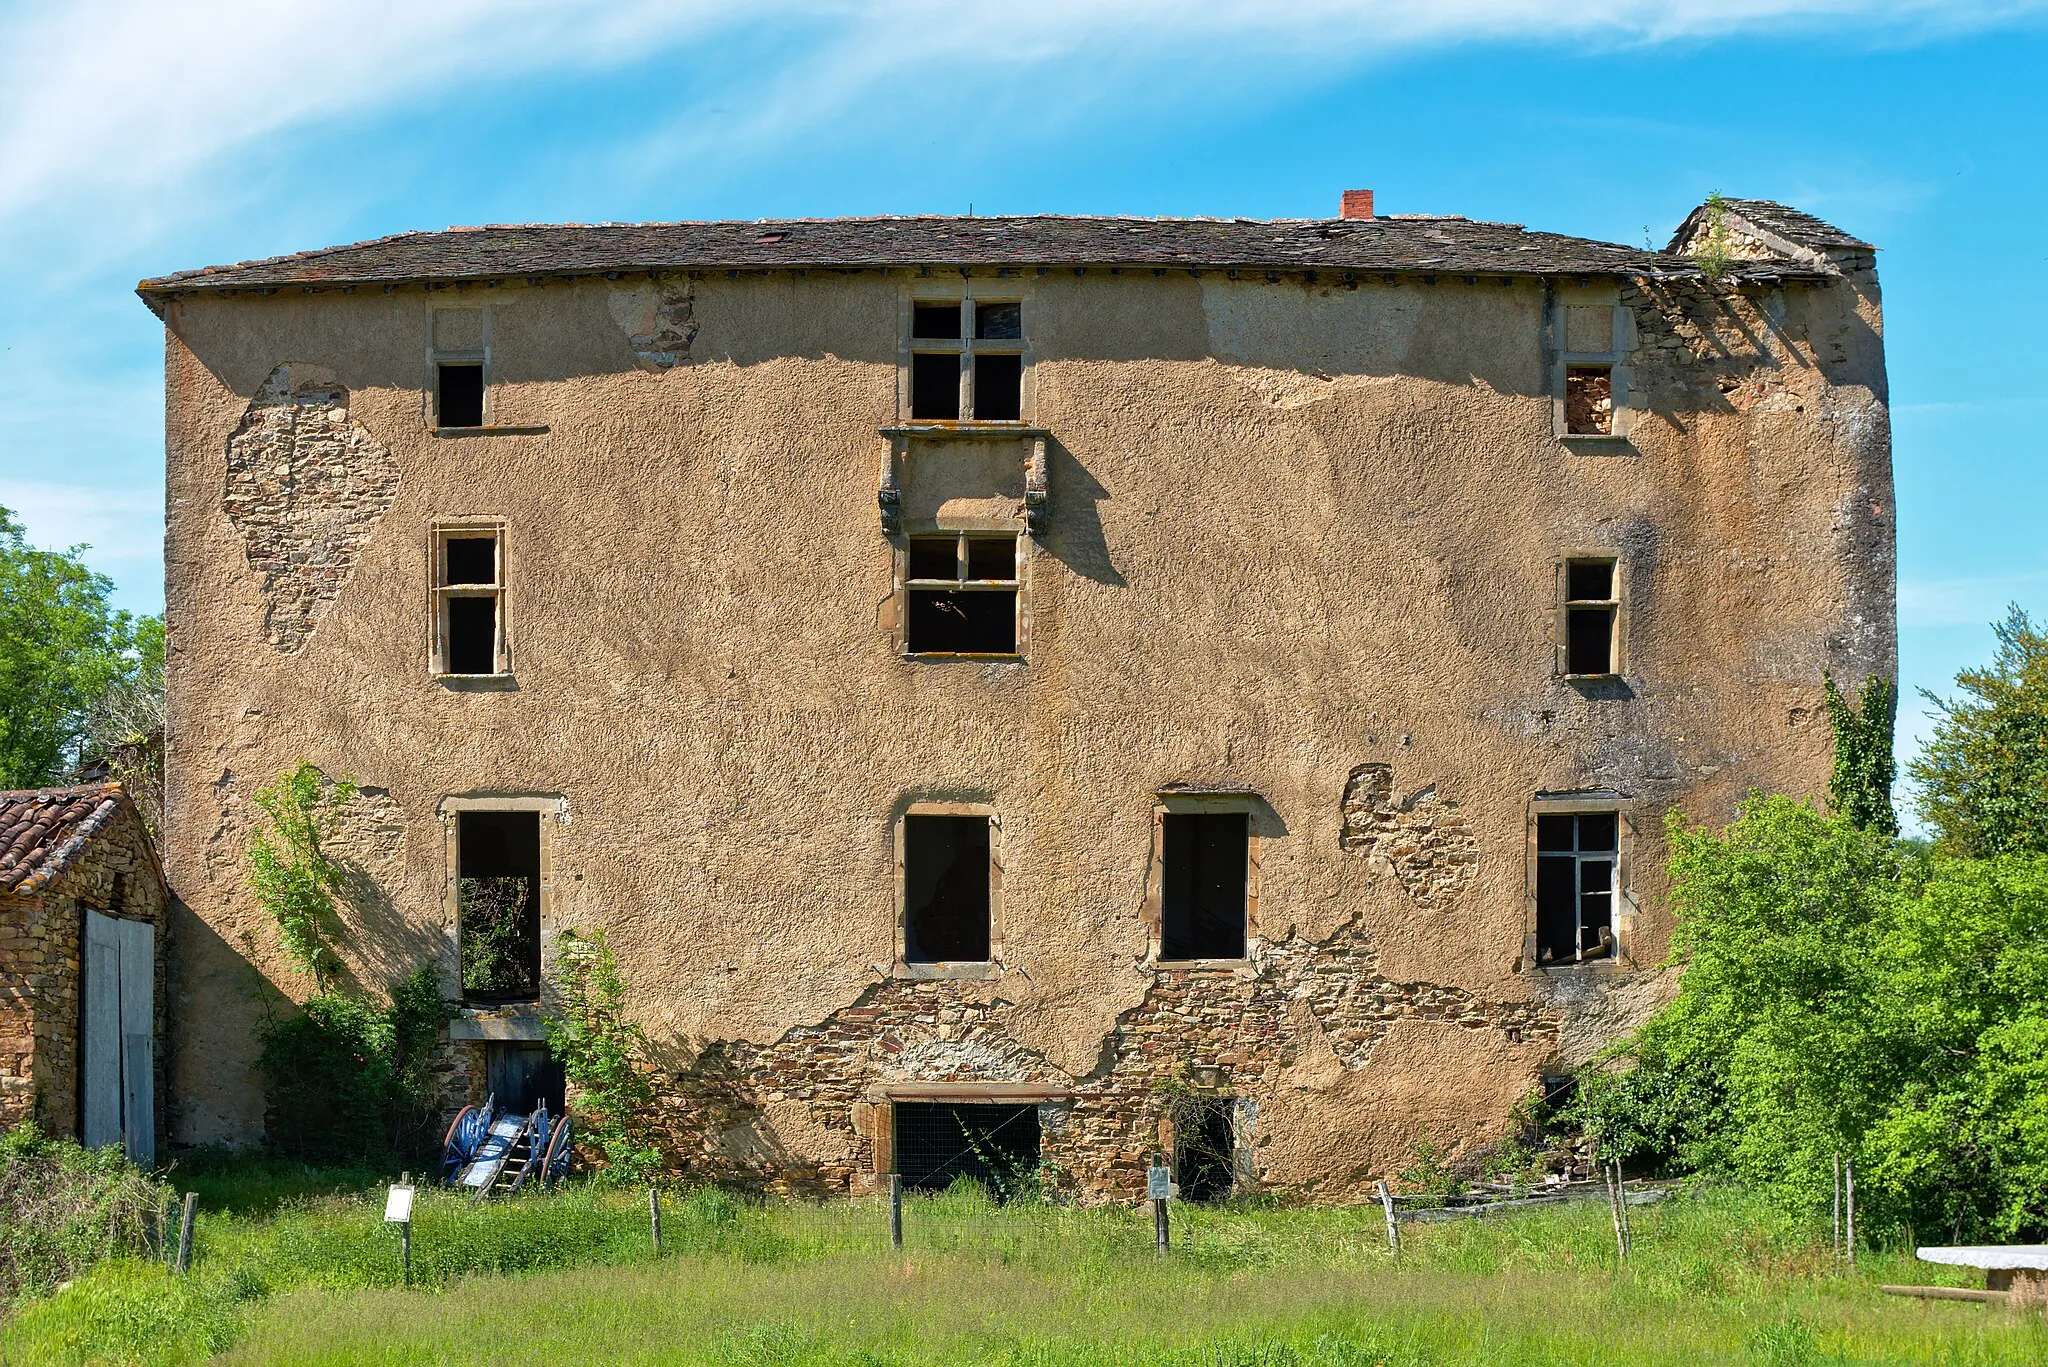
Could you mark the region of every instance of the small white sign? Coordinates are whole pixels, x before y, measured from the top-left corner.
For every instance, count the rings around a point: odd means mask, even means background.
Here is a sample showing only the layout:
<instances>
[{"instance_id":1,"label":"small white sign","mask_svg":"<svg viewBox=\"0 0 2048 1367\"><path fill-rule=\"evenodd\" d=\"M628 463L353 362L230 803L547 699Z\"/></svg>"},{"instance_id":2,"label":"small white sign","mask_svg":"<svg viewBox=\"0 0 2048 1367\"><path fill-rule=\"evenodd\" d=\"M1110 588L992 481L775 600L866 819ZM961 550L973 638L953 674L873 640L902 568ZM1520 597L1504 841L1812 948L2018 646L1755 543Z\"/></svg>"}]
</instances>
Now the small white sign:
<instances>
[{"instance_id":1,"label":"small white sign","mask_svg":"<svg viewBox=\"0 0 2048 1367\"><path fill-rule=\"evenodd\" d=\"M1151 1166L1148 1172L1148 1199L1157 1200L1170 1199L1174 1194L1174 1185L1171 1179L1171 1170L1164 1166Z\"/></svg>"},{"instance_id":2,"label":"small white sign","mask_svg":"<svg viewBox=\"0 0 2048 1367\"><path fill-rule=\"evenodd\" d=\"M394 1184L389 1189L384 1218L386 1222L406 1224L411 1222L415 1190L415 1186Z\"/></svg>"}]
</instances>

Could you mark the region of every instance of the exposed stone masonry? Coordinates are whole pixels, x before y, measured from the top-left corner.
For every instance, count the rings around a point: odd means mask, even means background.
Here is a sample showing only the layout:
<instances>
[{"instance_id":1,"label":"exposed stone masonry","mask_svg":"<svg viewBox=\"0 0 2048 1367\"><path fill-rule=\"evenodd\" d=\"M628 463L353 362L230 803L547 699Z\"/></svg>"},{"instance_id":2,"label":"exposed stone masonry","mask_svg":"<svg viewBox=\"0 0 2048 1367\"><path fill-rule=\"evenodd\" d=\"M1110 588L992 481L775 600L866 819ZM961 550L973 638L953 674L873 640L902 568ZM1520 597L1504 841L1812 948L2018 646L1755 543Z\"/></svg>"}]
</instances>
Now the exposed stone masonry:
<instances>
[{"instance_id":1,"label":"exposed stone masonry","mask_svg":"<svg viewBox=\"0 0 2048 1367\"><path fill-rule=\"evenodd\" d=\"M1478 868L1478 843L1457 803L1441 797L1433 784L1403 797L1395 795L1391 765L1370 762L1353 768L1347 780L1342 803L1341 849L1367 859L1375 869L1390 870L1418 905L1434 912L1448 909L1472 881Z\"/></svg>"},{"instance_id":2,"label":"exposed stone masonry","mask_svg":"<svg viewBox=\"0 0 2048 1367\"><path fill-rule=\"evenodd\" d=\"M354 569L360 551L394 497L400 475L389 450L349 417L349 392L321 369L287 362L272 371L228 442L223 510L243 536L248 564L262 577L266 640L280 653L297 654Z\"/></svg>"}]
</instances>

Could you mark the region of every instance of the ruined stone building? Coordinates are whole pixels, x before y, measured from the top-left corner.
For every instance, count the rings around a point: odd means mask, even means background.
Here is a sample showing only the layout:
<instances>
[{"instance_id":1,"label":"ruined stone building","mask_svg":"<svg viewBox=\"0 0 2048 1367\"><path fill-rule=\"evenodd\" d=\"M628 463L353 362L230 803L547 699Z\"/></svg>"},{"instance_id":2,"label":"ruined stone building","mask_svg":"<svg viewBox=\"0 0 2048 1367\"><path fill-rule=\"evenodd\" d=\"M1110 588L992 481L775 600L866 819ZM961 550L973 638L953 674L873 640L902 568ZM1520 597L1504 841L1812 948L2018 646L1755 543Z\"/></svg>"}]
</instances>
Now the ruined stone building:
<instances>
[{"instance_id":1,"label":"ruined stone building","mask_svg":"<svg viewBox=\"0 0 2048 1367\"><path fill-rule=\"evenodd\" d=\"M48 1133L78 1138L91 1145L120 1144L137 1161L152 1161L162 1120L164 1056L158 1045L165 1025L164 877L140 813L119 783L0 792L0 1132L32 1119Z\"/></svg>"},{"instance_id":2,"label":"ruined stone building","mask_svg":"<svg viewBox=\"0 0 2048 1367\"><path fill-rule=\"evenodd\" d=\"M1664 819L1723 822L1748 790L1821 791L1831 757L1821 683L1894 672L1894 567L1886 385L1873 247L1773 202L1714 200L1658 252L1440 215L1380 215L1355 191L1335 219L899 218L450 229L163 277L139 287L167 328L169 755L165 857L174 894L175 1137L193 1143L258 1141L265 1118L252 1034L266 1001L305 994L243 883L252 791L301 759L358 782L336 849L361 877L350 915L350 971L372 986L434 962L462 1012L450 1030L450 1098L549 1090L540 1016L562 930L605 927L654 1048L668 1157L693 1176L796 1191L866 1190L894 1165L913 1185L1010 1167L1099 1199L1142 1192L1146 1156L1164 1146L1194 1194L1253 1189L1340 1200L1405 1164L1419 1139L1469 1154L1503 1135L1516 1101L1668 998Z\"/></svg>"}]
</instances>

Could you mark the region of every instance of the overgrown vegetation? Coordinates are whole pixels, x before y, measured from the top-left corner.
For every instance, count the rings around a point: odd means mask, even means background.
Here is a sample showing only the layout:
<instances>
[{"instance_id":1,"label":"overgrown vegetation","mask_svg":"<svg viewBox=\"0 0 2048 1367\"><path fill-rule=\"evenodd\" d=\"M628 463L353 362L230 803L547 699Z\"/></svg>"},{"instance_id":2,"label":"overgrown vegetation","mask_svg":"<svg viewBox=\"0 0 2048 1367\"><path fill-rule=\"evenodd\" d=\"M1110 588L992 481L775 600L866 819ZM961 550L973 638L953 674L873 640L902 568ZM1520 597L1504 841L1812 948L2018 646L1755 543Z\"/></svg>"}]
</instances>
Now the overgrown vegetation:
<instances>
[{"instance_id":1,"label":"overgrown vegetation","mask_svg":"<svg viewBox=\"0 0 2048 1367\"><path fill-rule=\"evenodd\" d=\"M1738 1175L1796 1209L1827 1204L1838 1157L1855 1164L1866 1229L1913 1229L1929 1239L2021 1241L2048 1236L2048 856L2048 801L2032 795L2048 775L2048 646L2016 610L2001 627L1999 662L1958 680L1979 702L1948 707L1935 741L1914 769L1924 814L1939 836L1931 856L1897 840L1888 802L1890 690L1867 684L1856 712L1829 686L1838 749L1829 815L1782 796L1753 795L1723 833L1688 827L1674 812L1668 829L1677 931L1673 959L1686 968L1677 1000L1581 1079L1571 1113L1598 1136L1606 1154L1675 1169Z\"/></svg>"},{"instance_id":2,"label":"overgrown vegetation","mask_svg":"<svg viewBox=\"0 0 2048 1367\"><path fill-rule=\"evenodd\" d=\"M344 932L341 911L351 872L327 853L322 842L333 833L340 809L358 792L348 779L328 782L317 768L303 761L253 797L268 820L251 834L247 852L251 890L274 923L285 955L314 979L315 991L295 1011L270 1013L258 1032L261 1069L268 1081L268 1138L283 1153L330 1162L419 1153L436 1117L431 1060L447 1013L433 969L423 966L392 987L388 1002L362 990L345 988L342 960L334 945Z\"/></svg>"},{"instance_id":3,"label":"overgrown vegetation","mask_svg":"<svg viewBox=\"0 0 2048 1367\"><path fill-rule=\"evenodd\" d=\"M92 748L93 721L108 697L162 667L161 620L135 617L110 606L113 582L84 566L82 545L63 551L43 551L28 544L23 527L6 508L0 506L0 789L34 787L71 781Z\"/></svg>"},{"instance_id":4,"label":"overgrown vegetation","mask_svg":"<svg viewBox=\"0 0 2048 1367\"><path fill-rule=\"evenodd\" d=\"M29 1310L0 1337L0 1361L188 1362L223 1349L250 1363L465 1362L803 1364L1185 1364L1203 1367L1302 1367L1306 1364L1646 1364L2033 1363L2048 1346L2040 1321L1974 1307L1912 1305L1875 1294L1880 1281L1924 1278L1905 1253L1877 1253L1853 1270L1828 1255L1826 1224L1729 1191L1708 1189L1635 1212L1635 1257L1618 1267L1606 1207L1599 1202L1406 1229L1400 1257L1389 1254L1378 1207L1299 1209L1174 1205L1172 1256L1154 1257L1148 1211L997 1203L968 1183L940 1195L906 1198L904 1253L890 1254L881 1202L790 1203L744 1200L713 1189L669 1192L660 1264L650 1250L644 1195L579 1184L559 1193L475 1206L452 1194L422 1192L414 1227L414 1291L401 1290L396 1234L381 1223L381 1190L356 1189L253 1216L202 1212L193 1277L181 1282L142 1264L110 1264Z\"/></svg>"},{"instance_id":5,"label":"overgrown vegetation","mask_svg":"<svg viewBox=\"0 0 2048 1367\"><path fill-rule=\"evenodd\" d=\"M128 1161L117 1146L89 1151L70 1141L47 1137L31 1122L0 1136L0 1314L22 1298L46 1294L112 1256L145 1256L159 1238L162 1213L172 1194Z\"/></svg>"},{"instance_id":6,"label":"overgrown vegetation","mask_svg":"<svg viewBox=\"0 0 2048 1367\"><path fill-rule=\"evenodd\" d=\"M1708 230L1696 242L1692 255L1710 281L1718 282L1734 264L1735 260L1731 236L1725 222L1728 202L1718 189L1709 193L1701 209Z\"/></svg>"},{"instance_id":7,"label":"overgrown vegetation","mask_svg":"<svg viewBox=\"0 0 2048 1367\"><path fill-rule=\"evenodd\" d=\"M624 1184L643 1182L660 1169L660 1155L646 1135L646 1118L653 1100L652 1080L644 1064L647 1043L643 1031L625 1015L626 986L602 928L583 932L564 930L556 944L558 1004L545 1018L551 1054L561 1063L572 1095L579 1146L600 1153L605 1180Z\"/></svg>"}]
</instances>

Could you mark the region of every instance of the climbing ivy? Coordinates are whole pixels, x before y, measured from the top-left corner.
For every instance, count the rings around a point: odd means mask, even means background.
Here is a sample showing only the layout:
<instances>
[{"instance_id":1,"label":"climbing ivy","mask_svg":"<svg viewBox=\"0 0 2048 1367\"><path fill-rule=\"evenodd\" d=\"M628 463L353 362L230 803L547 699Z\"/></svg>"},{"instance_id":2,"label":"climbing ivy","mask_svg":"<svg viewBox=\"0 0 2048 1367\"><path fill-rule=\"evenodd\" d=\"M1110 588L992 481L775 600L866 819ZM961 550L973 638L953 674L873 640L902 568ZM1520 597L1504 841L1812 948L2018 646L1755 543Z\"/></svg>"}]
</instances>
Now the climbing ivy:
<instances>
[{"instance_id":1,"label":"climbing ivy","mask_svg":"<svg viewBox=\"0 0 2048 1367\"><path fill-rule=\"evenodd\" d=\"M1893 745L1895 691L1891 681L1874 674L1864 681L1857 708L1852 709L1830 675L1824 677L1825 699L1833 738L1834 760L1829 785L1829 808L1858 828L1889 836L1899 833L1891 795L1896 769Z\"/></svg>"},{"instance_id":2,"label":"climbing ivy","mask_svg":"<svg viewBox=\"0 0 2048 1367\"><path fill-rule=\"evenodd\" d=\"M316 991L326 992L341 964L330 943L338 931L338 898L345 885L346 871L323 851L322 839L332 832L337 808L356 797L357 787L347 778L328 783L318 768L303 760L272 784L257 790L253 799L269 820L252 831L247 849L250 889L277 926L281 947L291 960L314 979Z\"/></svg>"}]
</instances>

